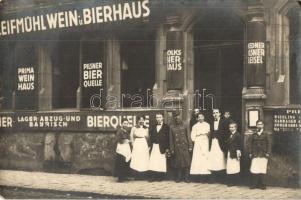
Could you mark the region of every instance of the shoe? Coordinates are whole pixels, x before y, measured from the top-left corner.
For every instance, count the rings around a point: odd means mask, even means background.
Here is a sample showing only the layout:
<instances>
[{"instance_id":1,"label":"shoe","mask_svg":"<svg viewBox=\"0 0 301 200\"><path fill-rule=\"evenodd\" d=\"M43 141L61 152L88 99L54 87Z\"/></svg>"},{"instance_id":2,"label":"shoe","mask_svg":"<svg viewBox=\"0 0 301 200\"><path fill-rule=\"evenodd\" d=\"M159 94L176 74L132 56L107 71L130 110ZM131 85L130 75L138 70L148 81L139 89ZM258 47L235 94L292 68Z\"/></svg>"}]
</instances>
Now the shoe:
<instances>
[{"instance_id":1,"label":"shoe","mask_svg":"<svg viewBox=\"0 0 301 200\"><path fill-rule=\"evenodd\" d=\"M158 182L162 182L163 180L163 178L158 178L157 180Z\"/></svg>"},{"instance_id":2,"label":"shoe","mask_svg":"<svg viewBox=\"0 0 301 200\"><path fill-rule=\"evenodd\" d=\"M178 172L176 181L174 182L178 183L181 182L182 176L183 175L179 172Z\"/></svg>"},{"instance_id":3,"label":"shoe","mask_svg":"<svg viewBox=\"0 0 301 200\"><path fill-rule=\"evenodd\" d=\"M235 184L229 184L226 186L231 187L235 186Z\"/></svg>"},{"instance_id":4,"label":"shoe","mask_svg":"<svg viewBox=\"0 0 301 200\"><path fill-rule=\"evenodd\" d=\"M152 182L156 181L152 178L148 180L148 182Z\"/></svg>"},{"instance_id":5,"label":"shoe","mask_svg":"<svg viewBox=\"0 0 301 200\"><path fill-rule=\"evenodd\" d=\"M118 179L117 182L122 183L124 182L124 179Z\"/></svg>"},{"instance_id":6,"label":"shoe","mask_svg":"<svg viewBox=\"0 0 301 200\"><path fill-rule=\"evenodd\" d=\"M189 179L185 179L184 183L185 182L186 183L190 183L191 181Z\"/></svg>"},{"instance_id":7,"label":"shoe","mask_svg":"<svg viewBox=\"0 0 301 200\"><path fill-rule=\"evenodd\" d=\"M177 183L181 182L181 180L182 179L178 178L174 181Z\"/></svg>"},{"instance_id":8,"label":"shoe","mask_svg":"<svg viewBox=\"0 0 301 200\"><path fill-rule=\"evenodd\" d=\"M252 186L250 186L249 189L256 189L258 187L254 185Z\"/></svg>"},{"instance_id":9,"label":"shoe","mask_svg":"<svg viewBox=\"0 0 301 200\"><path fill-rule=\"evenodd\" d=\"M266 186L263 185L259 187L261 190L266 190Z\"/></svg>"}]
</instances>

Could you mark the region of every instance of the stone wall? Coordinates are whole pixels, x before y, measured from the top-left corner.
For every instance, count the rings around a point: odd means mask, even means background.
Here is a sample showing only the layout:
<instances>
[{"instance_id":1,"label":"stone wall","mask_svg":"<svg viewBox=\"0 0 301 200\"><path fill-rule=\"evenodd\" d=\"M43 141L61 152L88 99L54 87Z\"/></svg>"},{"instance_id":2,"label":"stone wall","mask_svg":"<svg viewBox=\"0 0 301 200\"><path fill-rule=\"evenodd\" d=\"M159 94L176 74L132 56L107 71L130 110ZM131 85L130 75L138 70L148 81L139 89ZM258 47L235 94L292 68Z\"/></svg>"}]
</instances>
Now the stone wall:
<instances>
[{"instance_id":1,"label":"stone wall","mask_svg":"<svg viewBox=\"0 0 301 200\"><path fill-rule=\"evenodd\" d=\"M54 133L8 133L0 134L0 167L3 169L10 169L34 171L43 171L59 173L88 173L96 175L114 175L114 151L115 147L114 140L114 133L72 133L68 132ZM298 142L300 145L300 137L294 138L291 137L291 140L284 140L280 137L275 138L271 133L271 138L274 144L273 153L269 161L267 181L268 185L274 185L286 187L296 187L301 185L299 181L300 171L300 155L298 151L296 152L293 147L298 148ZM247 153L245 150L245 155L242 161L243 182L247 184L249 179L249 167L250 161L247 157ZM245 149L247 150L247 145L250 135L245 137ZM169 173L168 177L172 179L173 169ZM279 143L283 144L280 147Z\"/></svg>"},{"instance_id":2,"label":"stone wall","mask_svg":"<svg viewBox=\"0 0 301 200\"><path fill-rule=\"evenodd\" d=\"M1 158L0 167L7 169L32 170L37 171L45 171L64 172L77 173L82 170L93 169L98 169L101 173L112 174L114 166L114 134L110 133L66 133L62 132L60 133L5 133L0 135L0 154Z\"/></svg>"}]
</instances>

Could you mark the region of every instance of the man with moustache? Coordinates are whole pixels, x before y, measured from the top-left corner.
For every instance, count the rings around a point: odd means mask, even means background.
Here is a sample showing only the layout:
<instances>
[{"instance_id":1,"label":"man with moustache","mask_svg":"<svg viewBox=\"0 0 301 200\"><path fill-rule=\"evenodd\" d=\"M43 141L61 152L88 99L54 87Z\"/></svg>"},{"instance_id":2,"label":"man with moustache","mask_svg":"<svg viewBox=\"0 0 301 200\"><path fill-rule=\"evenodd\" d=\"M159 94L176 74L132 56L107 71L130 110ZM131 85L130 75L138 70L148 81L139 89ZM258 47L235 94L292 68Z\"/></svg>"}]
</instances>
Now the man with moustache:
<instances>
[{"instance_id":1,"label":"man with moustache","mask_svg":"<svg viewBox=\"0 0 301 200\"><path fill-rule=\"evenodd\" d=\"M169 126L163 122L163 115L162 113L158 113L157 115L156 113L156 121L157 121L156 125L151 128L150 131L150 144L151 152L150 156L149 169L151 174L151 178L150 181L160 181L164 179L164 176L167 171L167 167L166 154L168 150L169 146Z\"/></svg>"},{"instance_id":2,"label":"man with moustache","mask_svg":"<svg viewBox=\"0 0 301 200\"><path fill-rule=\"evenodd\" d=\"M189 176L191 160L192 144L190 133L188 126L185 125L182 120L179 112L173 112L174 123L170 126L170 131L169 135L170 139L170 149L171 153L173 156L173 165L176 170L177 176L176 182L180 182L183 178L186 183L190 183Z\"/></svg>"}]
</instances>

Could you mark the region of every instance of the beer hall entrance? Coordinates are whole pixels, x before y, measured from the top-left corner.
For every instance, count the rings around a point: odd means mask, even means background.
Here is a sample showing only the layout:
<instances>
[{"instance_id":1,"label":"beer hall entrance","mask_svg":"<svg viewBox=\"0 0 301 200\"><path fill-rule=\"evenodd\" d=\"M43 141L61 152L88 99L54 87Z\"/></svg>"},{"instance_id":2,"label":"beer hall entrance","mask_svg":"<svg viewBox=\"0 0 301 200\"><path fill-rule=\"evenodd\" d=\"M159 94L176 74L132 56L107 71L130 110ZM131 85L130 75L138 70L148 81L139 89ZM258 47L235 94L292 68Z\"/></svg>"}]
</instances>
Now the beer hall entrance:
<instances>
[{"instance_id":1,"label":"beer hall entrance","mask_svg":"<svg viewBox=\"0 0 301 200\"><path fill-rule=\"evenodd\" d=\"M212 108L219 108L223 112L227 110L231 112L232 118L234 120L241 124L242 114L242 95L244 75L244 35L245 25L241 18L238 16L231 10L226 10L222 8L216 8L202 14L199 20L194 27L194 64L195 68L194 79L194 86L195 90L198 90L204 100L200 101L199 107L206 113L207 117L212 117Z\"/></svg>"}]
</instances>

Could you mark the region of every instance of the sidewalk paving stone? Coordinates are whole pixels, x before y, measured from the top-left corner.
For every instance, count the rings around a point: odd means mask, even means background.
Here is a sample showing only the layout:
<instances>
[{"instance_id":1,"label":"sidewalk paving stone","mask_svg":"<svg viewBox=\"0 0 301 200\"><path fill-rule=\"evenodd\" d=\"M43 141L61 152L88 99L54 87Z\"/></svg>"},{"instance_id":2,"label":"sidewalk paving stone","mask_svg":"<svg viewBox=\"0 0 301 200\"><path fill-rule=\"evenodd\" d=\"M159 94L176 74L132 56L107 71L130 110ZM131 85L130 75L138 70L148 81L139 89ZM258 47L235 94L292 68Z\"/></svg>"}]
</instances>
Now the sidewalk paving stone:
<instances>
[{"instance_id":1,"label":"sidewalk paving stone","mask_svg":"<svg viewBox=\"0 0 301 200\"><path fill-rule=\"evenodd\" d=\"M228 187L222 184L192 183L176 183L172 181L153 182L143 181L130 181L122 183L118 183L114 177L71 174L59 174L39 172L11 171L12 170L0 170L0 185L4 186L8 186L37 189L44 189L60 191L83 192L119 196L136 196L149 198L197 199L301 199L301 189L295 188L267 187L267 190L251 190L246 186L240 186Z\"/></svg>"}]
</instances>

